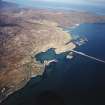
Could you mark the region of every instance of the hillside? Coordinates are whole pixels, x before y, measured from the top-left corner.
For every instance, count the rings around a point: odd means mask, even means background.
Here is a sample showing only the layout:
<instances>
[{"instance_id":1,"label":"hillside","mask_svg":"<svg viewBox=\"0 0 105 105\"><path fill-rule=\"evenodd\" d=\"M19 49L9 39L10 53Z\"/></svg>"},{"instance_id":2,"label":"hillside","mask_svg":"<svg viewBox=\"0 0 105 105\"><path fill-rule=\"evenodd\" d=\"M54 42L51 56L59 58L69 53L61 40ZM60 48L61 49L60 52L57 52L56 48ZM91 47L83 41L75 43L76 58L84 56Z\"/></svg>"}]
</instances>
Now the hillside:
<instances>
[{"instance_id":1,"label":"hillside","mask_svg":"<svg viewBox=\"0 0 105 105\"><path fill-rule=\"evenodd\" d=\"M35 55L41 52L47 51L50 48L55 48L55 52L59 54L60 53L65 52L76 47L74 43L72 43L72 39L71 35L63 30L63 28L67 28L73 26L76 24L86 23L105 22L105 17L103 16L99 16L83 12L70 11L66 12L62 11L46 10L39 9L25 8L19 8L15 5L10 3L2 2L2 8L0 12L0 102L1 102L11 94L16 91L25 86L27 83L33 76L42 75L44 71L44 64L41 64L35 60Z\"/></svg>"}]
</instances>

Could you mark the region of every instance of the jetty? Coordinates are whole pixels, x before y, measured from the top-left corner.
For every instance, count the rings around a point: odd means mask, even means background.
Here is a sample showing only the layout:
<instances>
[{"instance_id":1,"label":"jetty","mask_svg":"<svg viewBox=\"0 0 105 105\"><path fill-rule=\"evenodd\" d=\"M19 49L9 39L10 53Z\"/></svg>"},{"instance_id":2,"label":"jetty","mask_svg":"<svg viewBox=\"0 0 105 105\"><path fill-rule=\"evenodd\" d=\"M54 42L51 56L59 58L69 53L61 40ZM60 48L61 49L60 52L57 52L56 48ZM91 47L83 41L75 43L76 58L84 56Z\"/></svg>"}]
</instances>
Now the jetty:
<instances>
[{"instance_id":1,"label":"jetty","mask_svg":"<svg viewBox=\"0 0 105 105\"><path fill-rule=\"evenodd\" d=\"M83 56L94 60L102 63L105 63L105 61L95 57L85 54L85 53L74 50L70 50L70 51Z\"/></svg>"}]
</instances>

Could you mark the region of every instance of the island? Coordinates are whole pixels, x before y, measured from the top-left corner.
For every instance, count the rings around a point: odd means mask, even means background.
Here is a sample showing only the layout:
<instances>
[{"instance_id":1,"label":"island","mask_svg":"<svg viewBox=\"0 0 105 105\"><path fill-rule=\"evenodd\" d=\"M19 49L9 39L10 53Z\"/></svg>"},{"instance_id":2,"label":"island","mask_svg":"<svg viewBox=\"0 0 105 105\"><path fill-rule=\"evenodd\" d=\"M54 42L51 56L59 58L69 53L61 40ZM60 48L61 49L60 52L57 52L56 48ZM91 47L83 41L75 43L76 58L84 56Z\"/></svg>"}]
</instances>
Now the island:
<instances>
[{"instance_id":1,"label":"island","mask_svg":"<svg viewBox=\"0 0 105 105\"><path fill-rule=\"evenodd\" d=\"M1 102L14 92L22 88L28 83L31 78L36 76L38 75L42 75L44 71L45 65L40 63L36 61L35 56L36 54L47 51L48 49L53 48L55 49L56 54L59 54L63 52L66 52L75 48L76 48L76 45L71 41L73 40L71 36L68 32L64 31L64 28L71 27L81 23L91 22L89 23L99 22L103 22L105 21L105 17L104 16L100 16L89 14L90 13L72 11L66 12L68 11L58 11L41 9L25 8L20 8L13 6L13 8L6 3L6 7L5 8L5 3L2 4L4 5L0 11L0 102Z\"/></svg>"}]
</instances>

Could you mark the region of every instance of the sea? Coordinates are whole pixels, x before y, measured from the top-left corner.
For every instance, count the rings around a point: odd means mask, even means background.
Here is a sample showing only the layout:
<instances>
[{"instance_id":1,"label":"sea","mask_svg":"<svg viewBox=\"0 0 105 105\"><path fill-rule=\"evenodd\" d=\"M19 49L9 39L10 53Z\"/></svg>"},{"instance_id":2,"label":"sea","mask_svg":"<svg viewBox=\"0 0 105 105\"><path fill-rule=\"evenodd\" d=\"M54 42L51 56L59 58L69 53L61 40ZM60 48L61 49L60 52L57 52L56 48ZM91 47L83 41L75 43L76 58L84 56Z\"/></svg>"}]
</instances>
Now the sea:
<instances>
[{"instance_id":1,"label":"sea","mask_svg":"<svg viewBox=\"0 0 105 105\"><path fill-rule=\"evenodd\" d=\"M1 105L104 105L105 103L104 101L105 97L105 63L99 62L95 60L88 58L78 54L72 54L73 58L69 59L67 57L68 52L59 54L56 54L53 48L52 48L45 51L47 52L42 52L35 56L35 57L40 63L44 63L44 60L51 60L56 59L57 61L52 62L48 65L45 67L45 71L42 76L39 76L32 78L26 86L20 90L9 96ZM77 26L71 29L72 28L64 29L74 36L81 36L86 37L88 41L85 43L81 45L76 47L75 50L100 59L105 61L105 23L85 23ZM103 9L100 13L100 10L99 13L103 14ZM94 10L97 11L97 10L98 9Z\"/></svg>"}]
</instances>

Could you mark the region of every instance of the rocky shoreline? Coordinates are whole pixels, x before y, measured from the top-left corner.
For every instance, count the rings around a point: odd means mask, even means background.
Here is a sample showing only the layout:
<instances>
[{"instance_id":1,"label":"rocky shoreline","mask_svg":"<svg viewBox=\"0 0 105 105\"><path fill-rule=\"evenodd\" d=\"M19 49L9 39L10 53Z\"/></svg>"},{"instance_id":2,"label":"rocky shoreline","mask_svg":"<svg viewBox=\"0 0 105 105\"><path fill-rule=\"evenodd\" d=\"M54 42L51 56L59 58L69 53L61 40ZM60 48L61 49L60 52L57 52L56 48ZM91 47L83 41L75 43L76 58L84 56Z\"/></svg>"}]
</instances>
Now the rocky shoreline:
<instances>
[{"instance_id":1,"label":"rocky shoreline","mask_svg":"<svg viewBox=\"0 0 105 105\"><path fill-rule=\"evenodd\" d=\"M3 65L6 67L1 67L0 70L0 101L4 100L9 95L25 86L30 79L34 76L41 75L44 71L44 65L42 64L37 63L37 62L34 57L36 54L47 50L50 48L55 48L56 53L59 53L67 51L70 49L76 48L75 47L75 46L72 42L66 45L67 42L70 42L71 38L71 36L66 32L64 32L62 28L58 27L57 23L45 20L41 21L42 22L38 21L34 22L34 21L27 20L27 22L23 20L24 21L18 22L17 21L17 25L11 22L3 26L1 25L0 27L3 38L1 36L2 45L0 46L2 54L1 52L0 55L0 65L3 66Z\"/></svg>"},{"instance_id":2,"label":"rocky shoreline","mask_svg":"<svg viewBox=\"0 0 105 105\"><path fill-rule=\"evenodd\" d=\"M75 25L76 24L87 23L87 22L91 23L98 22L105 22L105 16L98 16L87 13L82 12L78 12L70 11L72 12L52 11L48 10L24 8L20 9L14 7L13 10L11 9L8 10L9 6L7 9L1 9L0 14L0 102L1 102L14 92L24 87L30 79L34 76L41 75L43 74L45 65L41 64L35 60L35 55L41 52L44 52L51 48L55 49L56 54L61 54L59 53L65 52L71 49L71 50L75 48L76 46L73 42L72 44L72 39L71 35L67 32L62 29L66 27L71 27Z\"/></svg>"}]
</instances>

